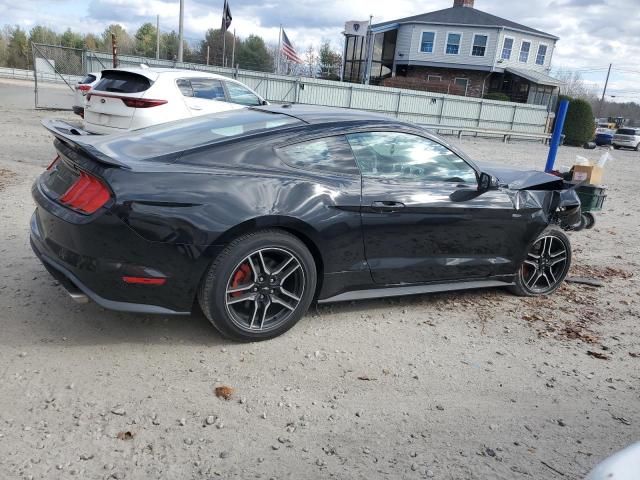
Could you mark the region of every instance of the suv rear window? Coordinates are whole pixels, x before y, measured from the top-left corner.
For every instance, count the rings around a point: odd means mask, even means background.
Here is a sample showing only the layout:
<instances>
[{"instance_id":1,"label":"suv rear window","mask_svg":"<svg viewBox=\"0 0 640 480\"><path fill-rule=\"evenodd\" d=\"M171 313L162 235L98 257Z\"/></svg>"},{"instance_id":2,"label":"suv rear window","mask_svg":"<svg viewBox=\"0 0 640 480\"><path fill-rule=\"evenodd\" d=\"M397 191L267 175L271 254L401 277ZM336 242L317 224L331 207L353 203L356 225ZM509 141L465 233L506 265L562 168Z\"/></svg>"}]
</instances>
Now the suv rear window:
<instances>
[{"instance_id":1,"label":"suv rear window","mask_svg":"<svg viewBox=\"0 0 640 480\"><path fill-rule=\"evenodd\" d=\"M621 128L616 131L617 134L626 135L636 135L636 131L635 129L627 128Z\"/></svg>"},{"instance_id":2,"label":"suv rear window","mask_svg":"<svg viewBox=\"0 0 640 480\"><path fill-rule=\"evenodd\" d=\"M151 81L147 78L145 76L130 72L122 71L108 71L103 73L102 78L94 88L94 90L99 91L122 93L136 93L146 91L151 85Z\"/></svg>"},{"instance_id":3,"label":"suv rear window","mask_svg":"<svg viewBox=\"0 0 640 480\"><path fill-rule=\"evenodd\" d=\"M95 81L96 80L96 76L94 75L88 74L81 80L80 80L79 84L89 84Z\"/></svg>"}]
</instances>

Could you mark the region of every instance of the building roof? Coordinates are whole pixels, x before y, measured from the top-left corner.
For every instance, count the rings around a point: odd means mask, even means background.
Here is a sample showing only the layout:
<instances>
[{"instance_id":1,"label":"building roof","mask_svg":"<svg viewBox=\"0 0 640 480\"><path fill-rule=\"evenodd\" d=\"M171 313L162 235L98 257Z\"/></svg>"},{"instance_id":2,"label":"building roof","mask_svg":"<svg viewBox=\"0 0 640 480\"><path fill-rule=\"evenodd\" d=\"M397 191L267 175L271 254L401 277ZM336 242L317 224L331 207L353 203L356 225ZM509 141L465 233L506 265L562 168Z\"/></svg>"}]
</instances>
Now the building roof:
<instances>
[{"instance_id":1,"label":"building roof","mask_svg":"<svg viewBox=\"0 0 640 480\"><path fill-rule=\"evenodd\" d=\"M534 70L522 69L511 67L506 67L505 71L509 72L526 79L533 83L540 85L552 86L557 87L563 85L565 82L540 72Z\"/></svg>"},{"instance_id":2,"label":"building roof","mask_svg":"<svg viewBox=\"0 0 640 480\"><path fill-rule=\"evenodd\" d=\"M558 37L526 26L470 7L455 6L445 9L372 25L373 30L390 26L393 24L414 23L477 26L498 28L503 27L508 29L521 31L543 36L557 40Z\"/></svg>"}]
</instances>

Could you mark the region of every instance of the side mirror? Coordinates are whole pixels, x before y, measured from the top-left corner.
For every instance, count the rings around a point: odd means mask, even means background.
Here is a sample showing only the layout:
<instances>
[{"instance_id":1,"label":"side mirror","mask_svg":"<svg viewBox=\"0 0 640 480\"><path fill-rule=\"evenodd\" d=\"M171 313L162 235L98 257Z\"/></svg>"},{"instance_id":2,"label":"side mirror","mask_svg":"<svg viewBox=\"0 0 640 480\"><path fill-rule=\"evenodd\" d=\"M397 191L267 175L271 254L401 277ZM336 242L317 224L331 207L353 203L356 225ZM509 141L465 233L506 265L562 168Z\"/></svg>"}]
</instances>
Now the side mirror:
<instances>
[{"instance_id":1,"label":"side mirror","mask_svg":"<svg viewBox=\"0 0 640 480\"><path fill-rule=\"evenodd\" d=\"M494 177L485 172L481 172L479 177L478 186L478 191L483 192L487 191L491 189L497 188L498 184L498 180Z\"/></svg>"}]
</instances>

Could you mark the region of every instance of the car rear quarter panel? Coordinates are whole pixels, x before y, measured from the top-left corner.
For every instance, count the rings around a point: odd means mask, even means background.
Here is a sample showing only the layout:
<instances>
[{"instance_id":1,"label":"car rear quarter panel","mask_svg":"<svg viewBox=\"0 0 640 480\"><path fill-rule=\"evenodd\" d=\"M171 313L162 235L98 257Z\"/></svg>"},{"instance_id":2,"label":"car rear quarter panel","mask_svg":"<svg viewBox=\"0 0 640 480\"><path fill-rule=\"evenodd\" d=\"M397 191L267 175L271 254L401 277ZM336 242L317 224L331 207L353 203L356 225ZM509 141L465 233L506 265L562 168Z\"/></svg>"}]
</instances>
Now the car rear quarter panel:
<instances>
[{"instance_id":1,"label":"car rear quarter panel","mask_svg":"<svg viewBox=\"0 0 640 480\"><path fill-rule=\"evenodd\" d=\"M365 262L360 225L360 177L325 174L320 175L287 167L276 157L271 144L263 145L258 140L251 145L244 144L244 148L223 148L212 151L206 150L185 155L178 163L157 163L151 167L128 170L110 170L113 177L109 180L118 200L113 212L136 233L148 241L172 244L199 258L207 264L212 260L210 252L217 252L236 237L250 231L273 227L283 228L312 243L312 252L318 256L317 262L324 274L348 273L369 275ZM234 163L234 168L224 167L224 163ZM232 156L234 160L224 161Z\"/></svg>"}]
</instances>

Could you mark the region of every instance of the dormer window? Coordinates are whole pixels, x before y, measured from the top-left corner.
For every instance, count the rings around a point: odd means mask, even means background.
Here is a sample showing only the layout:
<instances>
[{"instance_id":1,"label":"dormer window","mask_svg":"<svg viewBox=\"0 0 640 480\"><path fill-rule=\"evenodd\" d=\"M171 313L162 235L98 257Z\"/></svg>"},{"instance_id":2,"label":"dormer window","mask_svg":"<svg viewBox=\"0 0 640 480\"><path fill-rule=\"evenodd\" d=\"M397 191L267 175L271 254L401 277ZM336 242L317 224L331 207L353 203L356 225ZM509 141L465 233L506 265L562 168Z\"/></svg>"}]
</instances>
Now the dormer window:
<instances>
[{"instance_id":1,"label":"dormer window","mask_svg":"<svg viewBox=\"0 0 640 480\"><path fill-rule=\"evenodd\" d=\"M476 34L473 38L473 42L471 54L473 56L484 57L486 53L487 44L488 40L488 35L482 35Z\"/></svg>"},{"instance_id":2,"label":"dormer window","mask_svg":"<svg viewBox=\"0 0 640 480\"><path fill-rule=\"evenodd\" d=\"M447 41L446 46L445 53L451 55L458 55L459 53L462 34L460 33L447 33Z\"/></svg>"}]
</instances>

